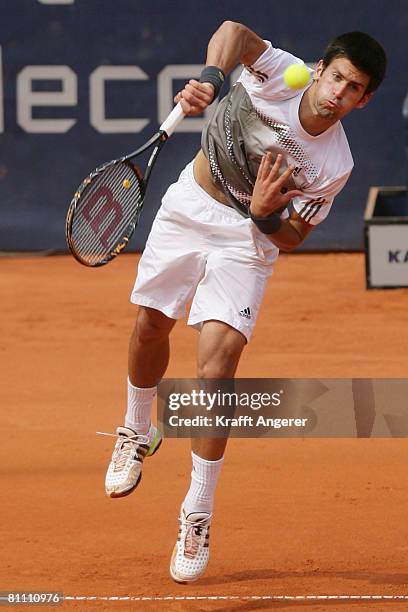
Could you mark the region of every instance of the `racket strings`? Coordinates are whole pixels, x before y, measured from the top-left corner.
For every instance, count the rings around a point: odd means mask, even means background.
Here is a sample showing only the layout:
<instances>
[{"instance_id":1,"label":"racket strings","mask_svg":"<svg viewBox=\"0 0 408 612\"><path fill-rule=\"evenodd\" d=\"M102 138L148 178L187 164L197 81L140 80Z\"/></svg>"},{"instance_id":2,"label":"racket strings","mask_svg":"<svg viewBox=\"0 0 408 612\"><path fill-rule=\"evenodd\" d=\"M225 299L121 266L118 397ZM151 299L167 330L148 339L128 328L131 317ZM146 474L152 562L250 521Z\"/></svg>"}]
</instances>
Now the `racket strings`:
<instances>
[{"instance_id":1,"label":"racket strings","mask_svg":"<svg viewBox=\"0 0 408 612\"><path fill-rule=\"evenodd\" d=\"M77 202L74 216L72 221L70 241L77 255L89 265L95 265L103 261L126 241L133 228L135 218L143 200L143 194L140 180L135 171L128 163L119 163L106 168L95 176L86 187Z\"/></svg>"}]
</instances>

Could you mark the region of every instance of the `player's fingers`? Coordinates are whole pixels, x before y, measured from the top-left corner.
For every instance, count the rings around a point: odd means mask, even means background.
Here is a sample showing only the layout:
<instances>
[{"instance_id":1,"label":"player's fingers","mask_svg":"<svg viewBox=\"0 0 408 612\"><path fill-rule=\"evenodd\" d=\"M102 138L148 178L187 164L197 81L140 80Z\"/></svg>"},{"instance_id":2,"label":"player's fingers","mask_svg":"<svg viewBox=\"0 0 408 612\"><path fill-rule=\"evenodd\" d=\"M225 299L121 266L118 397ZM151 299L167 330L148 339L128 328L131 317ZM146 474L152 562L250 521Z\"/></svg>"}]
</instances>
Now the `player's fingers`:
<instances>
[{"instance_id":1,"label":"player's fingers","mask_svg":"<svg viewBox=\"0 0 408 612\"><path fill-rule=\"evenodd\" d=\"M199 99L201 99L209 103L213 100L215 91L214 87L211 83L205 82L202 83L193 79L192 79L186 84L185 89L191 92Z\"/></svg>"},{"instance_id":2,"label":"player's fingers","mask_svg":"<svg viewBox=\"0 0 408 612\"><path fill-rule=\"evenodd\" d=\"M191 117L197 116L202 114L203 110L202 106L195 106L194 104L190 104L184 97L181 97L179 101L185 115Z\"/></svg>"},{"instance_id":3,"label":"player's fingers","mask_svg":"<svg viewBox=\"0 0 408 612\"><path fill-rule=\"evenodd\" d=\"M282 195L282 201L286 204L284 205L288 205L291 200L296 197L304 195L302 191L298 190L291 190Z\"/></svg>"},{"instance_id":4,"label":"player's fingers","mask_svg":"<svg viewBox=\"0 0 408 612\"><path fill-rule=\"evenodd\" d=\"M284 187L286 183L289 179L292 174L294 169L295 169L295 166L289 166L277 179L276 177L275 183L277 187L280 190Z\"/></svg>"},{"instance_id":5,"label":"player's fingers","mask_svg":"<svg viewBox=\"0 0 408 612\"><path fill-rule=\"evenodd\" d=\"M263 174L264 170L265 162L266 155L263 155L261 159L260 166L259 164L257 175L257 180L263 178Z\"/></svg>"},{"instance_id":6,"label":"player's fingers","mask_svg":"<svg viewBox=\"0 0 408 612\"><path fill-rule=\"evenodd\" d=\"M279 169L281 165L283 157L280 152L276 157L274 162L272 165L272 153L269 153L268 163L267 168L268 173L267 178L270 185L276 181L279 176Z\"/></svg>"},{"instance_id":7,"label":"player's fingers","mask_svg":"<svg viewBox=\"0 0 408 612\"><path fill-rule=\"evenodd\" d=\"M205 102L207 105L211 97L206 93L188 84L187 83L184 89L184 93L189 95L196 100L200 102L200 101Z\"/></svg>"},{"instance_id":8,"label":"player's fingers","mask_svg":"<svg viewBox=\"0 0 408 612\"><path fill-rule=\"evenodd\" d=\"M203 83L203 84L195 81L191 81L186 84L182 92L182 96L193 106L195 106L201 109L202 113L214 99L214 89L211 84Z\"/></svg>"},{"instance_id":9,"label":"player's fingers","mask_svg":"<svg viewBox=\"0 0 408 612\"><path fill-rule=\"evenodd\" d=\"M180 102L184 113L189 116L195 116L200 114L206 109L208 105L211 101L211 96L208 96L208 102L204 100L197 99L197 97L189 92L186 88L179 92L178 92L174 98L174 102L176 103Z\"/></svg>"},{"instance_id":10,"label":"player's fingers","mask_svg":"<svg viewBox=\"0 0 408 612\"><path fill-rule=\"evenodd\" d=\"M201 109L201 112L207 108L209 104L209 99L206 99L198 97L197 96L195 91L185 88L182 92L182 98L186 100L191 106L197 107Z\"/></svg>"},{"instance_id":11,"label":"player's fingers","mask_svg":"<svg viewBox=\"0 0 408 612\"><path fill-rule=\"evenodd\" d=\"M282 161L283 157L282 154L278 154L276 157L274 164L269 169L269 179L271 182L275 181L277 176L279 175L279 171ZM270 155L270 159L272 157L271 153Z\"/></svg>"},{"instance_id":12,"label":"player's fingers","mask_svg":"<svg viewBox=\"0 0 408 612\"><path fill-rule=\"evenodd\" d=\"M189 102L180 94L179 98L175 101L179 102L185 115L189 116L192 109L192 108Z\"/></svg>"},{"instance_id":13,"label":"player's fingers","mask_svg":"<svg viewBox=\"0 0 408 612\"><path fill-rule=\"evenodd\" d=\"M278 180L283 183L287 181L288 179L292 174L295 168L295 166L294 165L290 165L282 174L279 178Z\"/></svg>"},{"instance_id":14,"label":"player's fingers","mask_svg":"<svg viewBox=\"0 0 408 612\"><path fill-rule=\"evenodd\" d=\"M271 170L271 166L272 156L271 152L267 152L263 157L262 173L261 175L263 180L267 180L269 178Z\"/></svg>"}]
</instances>

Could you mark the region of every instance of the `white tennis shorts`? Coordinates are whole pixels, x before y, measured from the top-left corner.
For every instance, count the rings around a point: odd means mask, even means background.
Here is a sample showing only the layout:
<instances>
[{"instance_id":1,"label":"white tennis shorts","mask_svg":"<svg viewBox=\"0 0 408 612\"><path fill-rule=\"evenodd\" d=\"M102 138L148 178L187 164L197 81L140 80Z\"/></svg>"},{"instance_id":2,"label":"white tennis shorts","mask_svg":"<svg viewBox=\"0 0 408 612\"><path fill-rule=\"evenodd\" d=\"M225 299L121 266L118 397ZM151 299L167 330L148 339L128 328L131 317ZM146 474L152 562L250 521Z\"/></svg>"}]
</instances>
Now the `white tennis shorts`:
<instances>
[{"instance_id":1,"label":"white tennis shorts","mask_svg":"<svg viewBox=\"0 0 408 612\"><path fill-rule=\"evenodd\" d=\"M195 182L192 161L182 172L177 182L171 185L163 198L161 207L155 219L139 264L137 277L131 296L131 302L156 309L173 319L185 317L187 303L192 301L188 320L188 324L200 330L204 321L215 320L224 322L241 332L249 341L257 317L267 281L279 251L256 227L250 219L243 218L236 210L214 200Z\"/></svg>"}]
</instances>

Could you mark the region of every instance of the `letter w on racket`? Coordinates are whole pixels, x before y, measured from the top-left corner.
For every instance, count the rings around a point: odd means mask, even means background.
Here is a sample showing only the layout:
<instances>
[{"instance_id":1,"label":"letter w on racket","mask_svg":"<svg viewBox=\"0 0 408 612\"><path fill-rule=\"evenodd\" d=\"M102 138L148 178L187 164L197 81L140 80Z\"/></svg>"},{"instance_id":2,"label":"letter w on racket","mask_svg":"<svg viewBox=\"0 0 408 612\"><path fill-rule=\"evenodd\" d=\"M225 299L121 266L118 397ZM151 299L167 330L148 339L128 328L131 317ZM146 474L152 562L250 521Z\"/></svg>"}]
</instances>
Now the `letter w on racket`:
<instances>
[{"instance_id":1,"label":"letter w on racket","mask_svg":"<svg viewBox=\"0 0 408 612\"><path fill-rule=\"evenodd\" d=\"M114 200L112 192L107 186L101 186L87 201L83 209L82 213L97 237L98 235L101 243L105 248L108 247L110 238L123 217L121 204ZM97 206L101 199L105 200L102 207ZM101 234L100 231L102 226L107 228ZM107 220L110 221L108 226L106 227Z\"/></svg>"}]
</instances>

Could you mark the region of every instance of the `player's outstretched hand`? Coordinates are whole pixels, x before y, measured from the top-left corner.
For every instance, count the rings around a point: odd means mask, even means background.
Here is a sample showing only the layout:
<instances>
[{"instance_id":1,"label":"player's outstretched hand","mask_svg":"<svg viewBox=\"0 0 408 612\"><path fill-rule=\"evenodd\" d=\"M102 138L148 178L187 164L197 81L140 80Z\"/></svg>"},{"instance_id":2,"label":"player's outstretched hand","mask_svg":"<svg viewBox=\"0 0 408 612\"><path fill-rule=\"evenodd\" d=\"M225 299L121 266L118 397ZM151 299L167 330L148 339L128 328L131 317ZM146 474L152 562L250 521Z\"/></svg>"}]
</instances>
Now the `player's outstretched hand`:
<instances>
[{"instance_id":1,"label":"player's outstretched hand","mask_svg":"<svg viewBox=\"0 0 408 612\"><path fill-rule=\"evenodd\" d=\"M206 82L204 83L192 79L185 85L184 89L177 94L174 99L175 103L181 102L180 103L186 116L193 116L201 114L212 102L214 98L214 88L212 84Z\"/></svg>"},{"instance_id":2,"label":"player's outstretched hand","mask_svg":"<svg viewBox=\"0 0 408 612\"><path fill-rule=\"evenodd\" d=\"M283 190L295 167L290 165L279 177L279 171L282 161L282 155L278 154L274 163L272 166L272 154L269 152L263 156L259 168L253 192L250 209L252 214L257 217L268 216L274 212L285 208L289 203L292 198L303 195L302 191L296 189L288 191Z\"/></svg>"}]
</instances>

